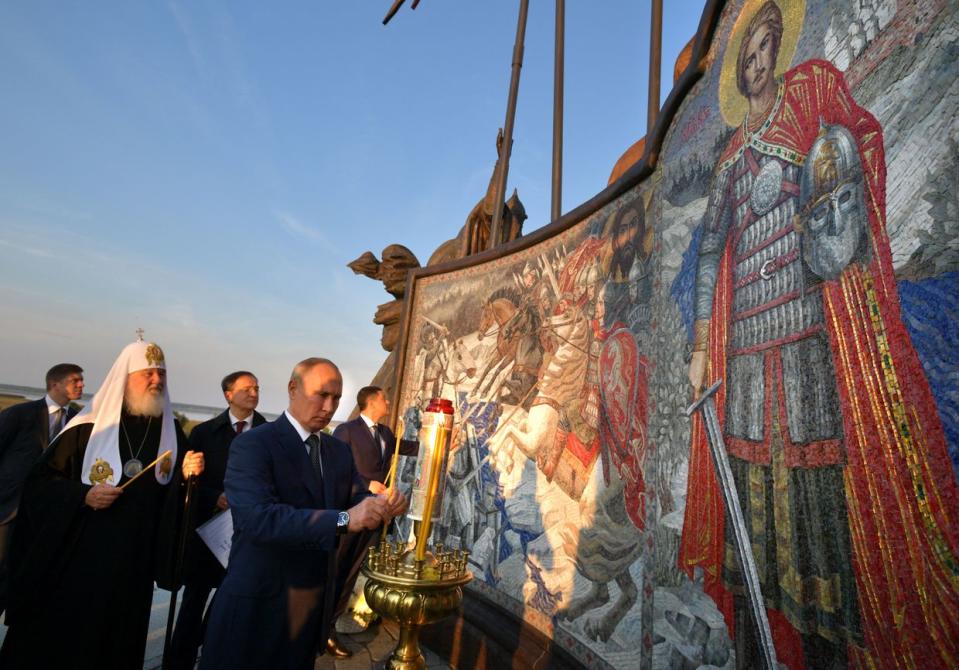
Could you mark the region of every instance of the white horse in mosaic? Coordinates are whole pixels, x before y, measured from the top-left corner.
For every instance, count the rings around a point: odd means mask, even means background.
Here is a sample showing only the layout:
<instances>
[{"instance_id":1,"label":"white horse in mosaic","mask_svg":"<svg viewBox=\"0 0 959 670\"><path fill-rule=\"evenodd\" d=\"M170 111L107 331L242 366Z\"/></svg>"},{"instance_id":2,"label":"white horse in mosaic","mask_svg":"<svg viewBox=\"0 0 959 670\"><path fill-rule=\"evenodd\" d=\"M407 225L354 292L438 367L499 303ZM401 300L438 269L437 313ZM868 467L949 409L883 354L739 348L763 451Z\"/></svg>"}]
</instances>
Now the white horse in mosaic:
<instances>
[{"instance_id":1,"label":"white horse in mosaic","mask_svg":"<svg viewBox=\"0 0 959 670\"><path fill-rule=\"evenodd\" d=\"M505 420L490 441L490 448L494 455L494 461L511 471L515 461L514 448L533 461L545 447L552 445L559 423L559 409L573 400L582 388L587 373L590 332L588 320L580 313L571 312L553 317L548 321L557 342L556 351L546 357L539 378L531 392L535 393L532 405L526 416L518 421Z\"/></svg>"},{"instance_id":2,"label":"white horse in mosaic","mask_svg":"<svg viewBox=\"0 0 959 670\"><path fill-rule=\"evenodd\" d=\"M564 552L575 561L577 570L589 583L588 591L573 599L555 613L559 618L572 621L609 603L611 597L609 583L616 583L619 593L612 605L600 615L583 619L583 632L591 639L607 642L619 624L639 600L639 591L629 569L644 553L643 533L627 513L624 482L616 462L603 463L601 459L610 457L608 448L590 467L582 470L575 468L549 470L552 481L581 506L579 523L568 522L558 529ZM588 385L592 331L589 320L578 310L571 310L548 321L558 346L552 356L546 359L537 384L537 394L527 416L515 421L507 414L501 427L489 442L494 466L508 474L515 468L520 453L535 462L542 470L545 463L555 463L562 445L556 443L561 432L562 410L584 412L583 398L591 393ZM608 479L595 471L600 468L608 475Z\"/></svg>"}]
</instances>

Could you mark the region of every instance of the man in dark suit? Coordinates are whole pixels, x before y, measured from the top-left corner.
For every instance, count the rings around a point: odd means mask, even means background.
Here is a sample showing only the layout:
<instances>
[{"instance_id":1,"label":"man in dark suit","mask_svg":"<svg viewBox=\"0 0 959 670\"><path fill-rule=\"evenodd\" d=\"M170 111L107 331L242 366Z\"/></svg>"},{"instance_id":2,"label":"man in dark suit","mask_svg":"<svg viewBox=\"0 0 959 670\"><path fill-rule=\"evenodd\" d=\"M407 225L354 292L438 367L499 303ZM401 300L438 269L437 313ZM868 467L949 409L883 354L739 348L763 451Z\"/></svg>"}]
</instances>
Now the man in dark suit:
<instances>
[{"instance_id":1,"label":"man in dark suit","mask_svg":"<svg viewBox=\"0 0 959 670\"><path fill-rule=\"evenodd\" d=\"M201 670L271 668L295 670L311 669L322 640L326 639L336 593L336 548L341 535L374 528L405 510L407 501L398 492L388 496L371 495L356 469L349 446L322 432L335 414L342 392L342 377L337 367L328 359L312 358L300 362L294 369L288 386L289 406L282 416L239 436L232 444L225 479L225 490L233 516L234 532L228 568L212 606L200 663Z\"/></svg>"},{"instance_id":2,"label":"man in dark suit","mask_svg":"<svg viewBox=\"0 0 959 670\"><path fill-rule=\"evenodd\" d=\"M202 525L216 514L229 508L228 500L224 492L224 479L231 445L235 437L266 422L263 416L254 411L258 404L259 390L257 377L248 371L237 371L223 377L221 388L229 408L216 417L194 427L189 437L191 448L205 455L205 470L198 480L195 525ZM226 571L197 534L192 533L184 562L184 593L171 646L170 668L174 670L192 670L195 664L197 650L203 638L204 612L210 592L219 586Z\"/></svg>"},{"instance_id":3,"label":"man in dark suit","mask_svg":"<svg viewBox=\"0 0 959 670\"><path fill-rule=\"evenodd\" d=\"M46 375L46 395L41 399L12 406L0 413L0 612L4 611L6 603L6 547L17 511L24 482L32 466L51 442L78 410L72 403L81 398L84 386L83 369L76 364L63 363L52 366Z\"/></svg>"},{"instance_id":4,"label":"man in dark suit","mask_svg":"<svg viewBox=\"0 0 959 670\"><path fill-rule=\"evenodd\" d=\"M372 493L382 493L387 489L383 484L390 467L397 440L390 428L378 423L389 414L389 402L381 388L376 386L366 386L357 393L357 403L360 413L357 418L340 424L333 433L335 437L350 445L357 469ZM369 547L378 538L379 530L360 532L340 543L338 561L344 582L341 586L341 594L334 611L334 623L345 610ZM352 654L339 642L333 625L326 645L328 652L335 657L344 658ZM415 457L418 452L418 441L400 440L400 454Z\"/></svg>"}]
</instances>

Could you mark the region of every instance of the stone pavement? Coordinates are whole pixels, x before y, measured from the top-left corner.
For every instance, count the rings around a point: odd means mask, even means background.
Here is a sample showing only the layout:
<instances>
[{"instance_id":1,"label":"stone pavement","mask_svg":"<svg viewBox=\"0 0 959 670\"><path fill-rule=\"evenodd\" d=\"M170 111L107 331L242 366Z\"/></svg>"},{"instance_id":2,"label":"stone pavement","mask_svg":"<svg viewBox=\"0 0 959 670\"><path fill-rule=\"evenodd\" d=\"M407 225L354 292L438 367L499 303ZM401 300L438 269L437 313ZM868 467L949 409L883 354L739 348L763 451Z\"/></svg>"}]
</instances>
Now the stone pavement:
<instances>
[{"instance_id":1,"label":"stone pavement","mask_svg":"<svg viewBox=\"0 0 959 670\"><path fill-rule=\"evenodd\" d=\"M314 670L358 670L371 668L385 660L390 654L395 646L398 635L398 628L390 622L383 622L366 630L360 630L359 626L351 626L351 622L342 622L338 628L342 631L339 636L341 640L354 654L350 659L336 660L325 655L317 659ZM160 589L155 589L145 655L144 670L155 670L161 667L163 647L170 596L170 592ZM441 659L427 649L422 649L428 670L446 670L450 667ZM0 644L2 644L7 629L0 616Z\"/></svg>"}]
</instances>

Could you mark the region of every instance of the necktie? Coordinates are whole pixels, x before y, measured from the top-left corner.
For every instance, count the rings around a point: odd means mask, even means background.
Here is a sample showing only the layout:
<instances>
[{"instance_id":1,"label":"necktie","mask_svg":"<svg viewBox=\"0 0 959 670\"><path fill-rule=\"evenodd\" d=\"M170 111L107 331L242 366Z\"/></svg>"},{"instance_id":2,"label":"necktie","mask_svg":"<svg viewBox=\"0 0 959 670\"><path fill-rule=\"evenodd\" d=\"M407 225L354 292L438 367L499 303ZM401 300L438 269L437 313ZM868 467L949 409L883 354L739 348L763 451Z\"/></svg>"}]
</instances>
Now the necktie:
<instances>
[{"instance_id":1,"label":"necktie","mask_svg":"<svg viewBox=\"0 0 959 670\"><path fill-rule=\"evenodd\" d=\"M54 439L61 431L64 425L64 420L66 416L66 408L60 407L55 413L55 417L53 429L51 432L50 439Z\"/></svg>"},{"instance_id":2,"label":"necktie","mask_svg":"<svg viewBox=\"0 0 959 670\"><path fill-rule=\"evenodd\" d=\"M379 436L378 428L378 424L373 424L370 428L372 436L374 443L381 452L381 458L383 454L383 446Z\"/></svg>"},{"instance_id":3,"label":"necktie","mask_svg":"<svg viewBox=\"0 0 959 670\"><path fill-rule=\"evenodd\" d=\"M246 424L246 420L241 420L236 422L235 427L235 434L238 435L242 433L244 428Z\"/></svg>"},{"instance_id":4,"label":"necktie","mask_svg":"<svg viewBox=\"0 0 959 670\"><path fill-rule=\"evenodd\" d=\"M323 471L321 457L320 441L317 435L311 433L306 440L309 450L309 456L318 483L320 488L321 498L323 494Z\"/></svg>"}]
</instances>

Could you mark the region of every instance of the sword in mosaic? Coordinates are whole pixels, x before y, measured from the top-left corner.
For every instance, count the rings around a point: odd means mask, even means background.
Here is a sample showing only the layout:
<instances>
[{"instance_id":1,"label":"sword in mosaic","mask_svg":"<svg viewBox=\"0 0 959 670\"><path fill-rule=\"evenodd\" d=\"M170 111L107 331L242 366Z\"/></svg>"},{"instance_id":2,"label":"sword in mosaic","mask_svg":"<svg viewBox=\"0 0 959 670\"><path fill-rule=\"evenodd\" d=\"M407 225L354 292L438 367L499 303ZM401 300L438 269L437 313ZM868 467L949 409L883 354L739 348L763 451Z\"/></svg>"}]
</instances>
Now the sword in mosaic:
<instances>
[{"instance_id":1,"label":"sword in mosaic","mask_svg":"<svg viewBox=\"0 0 959 670\"><path fill-rule=\"evenodd\" d=\"M686 410L687 417L700 410L706 429L710 448L723 497L731 521L733 542L745 582L749 607L758 635L758 644L763 660L764 667L768 670L776 670L778 666L772 637L750 541L727 454L713 396L722 384L721 378L701 394L701 397Z\"/></svg>"}]
</instances>

